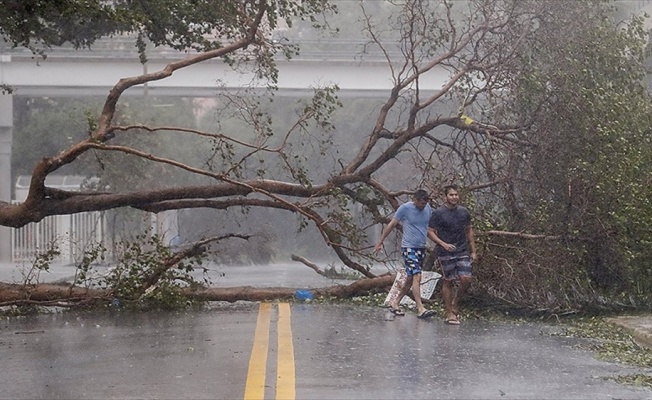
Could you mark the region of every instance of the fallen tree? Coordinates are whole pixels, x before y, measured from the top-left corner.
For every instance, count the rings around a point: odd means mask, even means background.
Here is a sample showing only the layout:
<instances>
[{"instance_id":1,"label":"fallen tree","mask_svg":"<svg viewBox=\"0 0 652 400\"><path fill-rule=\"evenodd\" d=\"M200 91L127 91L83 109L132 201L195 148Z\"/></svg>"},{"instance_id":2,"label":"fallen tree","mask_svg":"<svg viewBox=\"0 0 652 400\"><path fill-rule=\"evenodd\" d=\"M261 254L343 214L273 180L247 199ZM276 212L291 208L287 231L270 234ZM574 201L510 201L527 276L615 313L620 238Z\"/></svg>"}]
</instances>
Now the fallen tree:
<instances>
[{"instance_id":1,"label":"fallen tree","mask_svg":"<svg viewBox=\"0 0 652 400\"><path fill-rule=\"evenodd\" d=\"M295 293L299 288L265 288L243 287L234 287L232 288L205 288L198 290L190 290L185 292L192 297L207 301L223 301L232 302L240 300L257 301L263 301L281 299L286 299L294 297ZM394 275L388 275L369 279L361 279L353 282L347 285L337 285L321 288L314 288L310 289L314 296L330 297L343 299L387 291L394 281Z\"/></svg>"},{"instance_id":2,"label":"fallen tree","mask_svg":"<svg viewBox=\"0 0 652 400\"><path fill-rule=\"evenodd\" d=\"M41 284L30 286L19 284L10 284L0 283L0 307L15 306L41 306L74 307L114 303L123 304L130 301L114 297L114 291L110 289L99 289L85 288L61 284ZM290 288L278 287L266 288L246 286L224 288L210 287L193 287L181 289L179 293L190 300L201 301L223 301L227 302L246 301L261 301L284 300L293 299L298 288ZM339 284L326 287L309 289L315 297L329 297L343 299L387 291L394 281L394 275L387 275L370 279L361 279L346 285Z\"/></svg>"}]
</instances>

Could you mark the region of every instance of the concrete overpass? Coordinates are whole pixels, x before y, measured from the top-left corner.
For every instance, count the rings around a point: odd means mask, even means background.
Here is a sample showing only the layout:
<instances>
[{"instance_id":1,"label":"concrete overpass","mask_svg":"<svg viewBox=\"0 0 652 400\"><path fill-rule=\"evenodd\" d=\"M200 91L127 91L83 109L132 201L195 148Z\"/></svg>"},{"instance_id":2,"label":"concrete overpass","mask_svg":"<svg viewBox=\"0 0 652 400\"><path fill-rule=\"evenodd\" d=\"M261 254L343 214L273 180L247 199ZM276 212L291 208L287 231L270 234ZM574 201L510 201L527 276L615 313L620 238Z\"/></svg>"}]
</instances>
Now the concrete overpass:
<instances>
[{"instance_id":1,"label":"concrete overpass","mask_svg":"<svg viewBox=\"0 0 652 400\"><path fill-rule=\"evenodd\" d=\"M160 70L171 60L157 60L148 62L145 67L135 59L118 60L76 57L72 58L51 58L38 62L28 58L2 55L0 59L0 83L14 87L16 96L105 95L122 78ZM279 76L277 85L281 94L304 94L312 88L337 83L343 96L387 96L393 85L390 70L385 61L302 59L300 60L278 60ZM125 95L141 95L146 92L153 95L193 97L212 97L220 90L240 88L247 85L260 86L265 83L255 82L254 74L237 72L220 60L211 60L176 72L169 78L128 90ZM443 71L424 75L420 82L421 90L435 90L441 87L444 78Z\"/></svg>"},{"instance_id":2,"label":"concrete overpass","mask_svg":"<svg viewBox=\"0 0 652 400\"><path fill-rule=\"evenodd\" d=\"M0 84L11 87L14 91L12 95L0 95L0 201L10 201L12 189L11 168L11 154L13 131L13 96L68 96L107 95L110 89L122 78L160 70L167 64L184 56L176 52L157 52L143 67L134 51L116 51L114 45L107 50L100 47L100 51L56 49L50 52L46 60L37 60L26 50L8 50L0 47ZM278 94L291 96L306 95L315 87L336 84L340 87L340 96L372 97L389 95L392 84L391 72L387 62L377 59L357 59L353 53L345 54L322 53L294 60L279 60ZM223 90L232 90L246 86L264 86L264 82L256 82L253 73L236 72L221 60L212 60L175 72L170 78L129 89L124 95L131 96L142 96L147 94L155 96L211 97ZM440 89L447 74L442 69L425 75L420 82L420 91L434 91ZM0 262L10 261L10 228L0 227Z\"/></svg>"}]
</instances>

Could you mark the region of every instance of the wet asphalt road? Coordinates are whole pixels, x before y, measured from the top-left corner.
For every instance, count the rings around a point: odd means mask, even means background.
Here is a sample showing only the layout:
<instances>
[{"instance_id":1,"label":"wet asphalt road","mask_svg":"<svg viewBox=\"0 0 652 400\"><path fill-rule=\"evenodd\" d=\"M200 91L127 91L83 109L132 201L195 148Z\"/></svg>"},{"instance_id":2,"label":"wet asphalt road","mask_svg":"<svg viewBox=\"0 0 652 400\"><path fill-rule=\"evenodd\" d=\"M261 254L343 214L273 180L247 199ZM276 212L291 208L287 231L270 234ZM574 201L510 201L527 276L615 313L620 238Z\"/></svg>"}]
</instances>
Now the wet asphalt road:
<instances>
[{"instance_id":1,"label":"wet asphalt road","mask_svg":"<svg viewBox=\"0 0 652 400\"><path fill-rule=\"evenodd\" d=\"M516 325L466 319L461 326L448 326L438 317L421 321L412 313L390 320L385 309L363 306L308 304L295 303L290 305L296 399L652 399L651 390L616 384L610 377L636 373L642 370L596 360L590 351L583 349L584 340L548 335L554 327L535 324ZM244 399L252 353L258 352L254 344L259 308L258 303L215 304L209 310L166 313L130 313L119 311L97 315L66 313L4 319L0 321L0 399ZM264 399L275 399L280 352L276 339L281 336L278 304L271 304Z\"/></svg>"}]
</instances>

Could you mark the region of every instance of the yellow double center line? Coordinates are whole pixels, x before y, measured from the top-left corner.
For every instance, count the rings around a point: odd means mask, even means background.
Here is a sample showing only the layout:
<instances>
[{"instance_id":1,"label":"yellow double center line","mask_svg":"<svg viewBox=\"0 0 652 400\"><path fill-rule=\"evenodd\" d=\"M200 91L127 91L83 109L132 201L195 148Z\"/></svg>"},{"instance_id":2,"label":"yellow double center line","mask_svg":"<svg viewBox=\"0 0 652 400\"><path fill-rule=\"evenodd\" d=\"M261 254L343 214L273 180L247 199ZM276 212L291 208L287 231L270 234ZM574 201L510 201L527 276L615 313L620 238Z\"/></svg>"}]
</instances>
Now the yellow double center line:
<instances>
[{"instance_id":1,"label":"yellow double center line","mask_svg":"<svg viewBox=\"0 0 652 400\"><path fill-rule=\"evenodd\" d=\"M272 306L269 302L260 304L252 352L250 360L244 398L246 400L264 400L267 359L269 344ZM277 361L276 400L295 400L295 375L294 354L291 327L291 312L289 303L279 303L278 308L277 333Z\"/></svg>"}]
</instances>

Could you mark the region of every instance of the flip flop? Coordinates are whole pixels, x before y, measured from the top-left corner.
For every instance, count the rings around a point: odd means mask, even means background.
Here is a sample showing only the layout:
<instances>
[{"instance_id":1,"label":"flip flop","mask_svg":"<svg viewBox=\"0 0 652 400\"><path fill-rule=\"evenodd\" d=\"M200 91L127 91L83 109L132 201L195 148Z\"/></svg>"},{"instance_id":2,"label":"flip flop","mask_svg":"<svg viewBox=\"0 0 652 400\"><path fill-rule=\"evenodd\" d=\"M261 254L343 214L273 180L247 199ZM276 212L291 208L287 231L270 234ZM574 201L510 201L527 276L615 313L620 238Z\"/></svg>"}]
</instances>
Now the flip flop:
<instances>
[{"instance_id":1,"label":"flip flop","mask_svg":"<svg viewBox=\"0 0 652 400\"><path fill-rule=\"evenodd\" d=\"M427 310L422 313L417 315L417 318L422 319L428 318L434 315L435 315L435 311L431 310Z\"/></svg>"},{"instance_id":2,"label":"flip flop","mask_svg":"<svg viewBox=\"0 0 652 400\"><path fill-rule=\"evenodd\" d=\"M405 312L400 309L396 308L397 309L390 307L389 309L394 315L399 316L404 316L405 314Z\"/></svg>"},{"instance_id":3,"label":"flip flop","mask_svg":"<svg viewBox=\"0 0 652 400\"><path fill-rule=\"evenodd\" d=\"M446 323L450 325L460 325L460 321L456 318L450 318L446 320Z\"/></svg>"}]
</instances>

